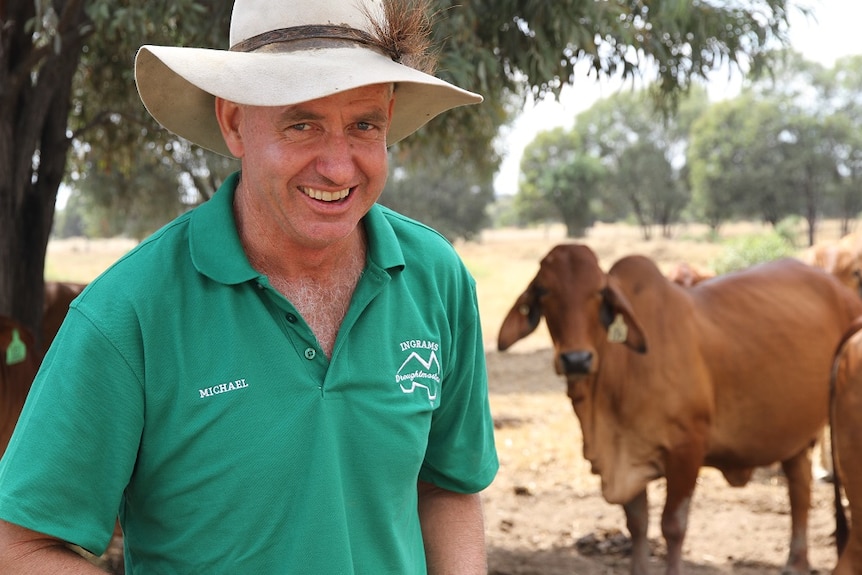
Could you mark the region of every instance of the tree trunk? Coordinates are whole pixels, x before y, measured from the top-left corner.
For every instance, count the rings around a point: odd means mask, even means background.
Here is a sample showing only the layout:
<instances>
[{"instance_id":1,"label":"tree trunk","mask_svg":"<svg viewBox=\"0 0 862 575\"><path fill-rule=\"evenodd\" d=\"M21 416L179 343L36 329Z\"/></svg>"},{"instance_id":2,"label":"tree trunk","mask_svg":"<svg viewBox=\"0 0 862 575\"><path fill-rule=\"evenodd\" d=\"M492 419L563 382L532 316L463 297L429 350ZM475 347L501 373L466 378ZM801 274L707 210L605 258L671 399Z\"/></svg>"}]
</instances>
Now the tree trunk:
<instances>
[{"instance_id":1,"label":"tree trunk","mask_svg":"<svg viewBox=\"0 0 862 575\"><path fill-rule=\"evenodd\" d=\"M80 26L85 18L82 1L61 2L57 36L42 45L34 45L31 34L23 27L33 15L33 2L19 1L7 7L6 21L0 23L0 172L0 313L17 319L30 329L41 345L41 319L43 310L44 268L47 246L53 220L57 192L64 173L70 141L67 132L72 80L78 64L83 42Z\"/></svg>"}]
</instances>

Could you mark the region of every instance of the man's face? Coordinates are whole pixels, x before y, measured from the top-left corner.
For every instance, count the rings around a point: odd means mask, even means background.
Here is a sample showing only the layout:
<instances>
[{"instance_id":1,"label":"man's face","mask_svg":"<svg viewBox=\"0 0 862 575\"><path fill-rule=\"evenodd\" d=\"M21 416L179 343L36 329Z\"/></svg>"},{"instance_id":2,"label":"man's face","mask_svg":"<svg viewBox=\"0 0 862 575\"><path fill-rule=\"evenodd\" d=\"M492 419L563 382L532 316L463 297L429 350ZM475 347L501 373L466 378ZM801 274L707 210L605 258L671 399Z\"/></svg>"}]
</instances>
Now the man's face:
<instances>
[{"instance_id":1,"label":"man's face","mask_svg":"<svg viewBox=\"0 0 862 575\"><path fill-rule=\"evenodd\" d=\"M283 236L282 240L310 248L323 248L347 237L381 194L387 178L387 158L386 141L394 100L391 85L372 85L295 105L280 107L239 106L226 102L221 102L223 127L226 122L234 136L226 135L231 151L242 160L241 190L255 226Z\"/></svg>"}]
</instances>

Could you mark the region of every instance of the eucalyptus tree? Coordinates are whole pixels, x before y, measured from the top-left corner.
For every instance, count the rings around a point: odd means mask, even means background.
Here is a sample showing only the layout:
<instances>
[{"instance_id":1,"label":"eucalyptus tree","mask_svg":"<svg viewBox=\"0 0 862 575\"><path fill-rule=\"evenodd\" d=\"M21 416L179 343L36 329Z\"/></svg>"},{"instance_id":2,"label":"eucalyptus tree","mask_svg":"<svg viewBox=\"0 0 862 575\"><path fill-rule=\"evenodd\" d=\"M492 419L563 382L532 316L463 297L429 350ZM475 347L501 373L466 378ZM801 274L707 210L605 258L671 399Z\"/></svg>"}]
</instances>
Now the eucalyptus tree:
<instances>
[{"instance_id":1,"label":"eucalyptus tree","mask_svg":"<svg viewBox=\"0 0 862 575\"><path fill-rule=\"evenodd\" d=\"M787 117L781 139L781 152L782 158L779 180L785 183L788 191L799 204L799 211L808 224L808 244L813 245L816 240L817 225L826 206L827 195L839 178L838 168L834 152L834 146L842 131L832 131L833 126L840 130L840 126L822 120L800 111Z\"/></svg>"},{"instance_id":2,"label":"eucalyptus tree","mask_svg":"<svg viewBox=\"0 0 862 575\"><path fill-rule=\"evenodd\" d=\"M143 154L138 162L129 171L117 169L113 170L94 169L73 188L69 199L78 201L86 235L90 237L115 237L122 236L141 240L184 211L182 184L176 179L176 174L160 165L156 156Z\"/></svg>"},{"instance_id":3,"label":"eucalyptus tree","mask_svg":"<svg viewBox=\"0 0 862 575\"><path fill-rule=\"evenodd\" d=\"M840 215L844 222L842 227L846 232L849 221L857 215L862 203L860 196L862 148L862 98L858 92L862 87L862 58L848 58L838 62L831 69L815 62L806 61L797 53L785 52L776 59L770 77L757 79L751 84L751 91L772 106L774 119L771 127L765 126L762 132L777 135L776 149L781 156L781 166L774 172L774 180L782 183L796 205L797 212L808 222L808 242L814 243L818 221L825 215Z\"/></svg>"},{"instance_id":4,"label":"eucalyptus tree","mask_svg":"<svg viewBox=\"0 0 862 575\"><path fill-rule=\"evenodd\" d=\"M669 235L673 224L677 222L689 199L688 183L686 179L685 158L691 124L709 106L704 88L696 87L688 91L672 113L663 112L654 106L649 89L621 92L604 99L577 116L573 130L578 134L588 153L601 159L611 176L603 193L603 201L617 205L625 205L626 213L634 215L640 225L644 239L652 238L652 226L659 226L664 235Z\"/></svg>"},{"instance_id":5,"label":"eucalyptus tree","mask_svg":"<svg viewBox=\"0 0 862 575\"><path fill-rule=\"evenodd\" d=\"M693 124L687 157L692 191L692 207L697 216L716 232L725 221L737 216L745 217L758 216L768 221L776 221L787 208L778 202L788 195L781 193L785 185L780 181L782 162L778 140L781 135L780 115L773 105L757 98L750 92L733 99L714 104Z\"/></svg>"},{"instance_id":6,"label":"eucalyptus tree","mask_svg":"<svg viewBox=\"0 0 862 575\"><path fill-rule=\"evenodd\" d=\"M625 197L641 229L643 240L652 240L653 226L659 226L664 237L670 237L672 225L677 222L680 214L687 204L688 199L683 182L677 177L665 151L654 142L641 140L624 149L620 155L618 165L611 180L613 188L621 195Z\"/></svg>"},{"instance_id":7,"label":"eucalyptus tree","mask_svg":"<svg viewBox=\"0 0 862 575\"><path fill-rule=\"evenodd\" d=\"M515 198L516 210L524 221L532 222L550 219L561 221L565 224L568 237L582 237L596 216L593 205L606 181L607 173L599 158L589 155L582 145L577 134L560 128L539 134L526 148L521 163L522 176L518 193Z\"/></svg>"},{"instance_id":8,"label":"eucalyptus tree","mask_svg":"<svg viewBox=\"0 0 862 575\"><path fill-rule=\"evenodd\" d=\"M832 151L835 159L838 178L833 198L837 205L837 212L841 219L841 233L845 234L851 232L851 223L862 213L862 56L850 56L838 60L823 79L825 86L825 101L829 108L830 117L825 120L826 131L833 139Z\"/></svg>"},{"instance_id":9,"label":"eucalyptus tree","mask_svg":"<svg viewBox=\"0 0 862 575\"><path fill-rule=\"evenodd\" d=\"M458 239L474 239L488 223L486 209L493 197L493 187L476 169L476 164L462 161L457 155L428 157L424 163L414 165L411 170L392 164L388 183L380 199L381 203L401 213L415 217L436 230L452 242Z\"/></svg>"},{"instance_id":10,"label":"eucalyptus tree","mask_svg":"<svg viewBox=\"0 0 862 575\"><path fill-rule=\"evenodd\" d=\"M78 177L93 169L126 169L142 153L162 154L167 164L191 160L181 176L205 190L214 183L212 162L196 149L190 155L175 155L183 146L148 119L137 100L131 74L134 51L144 42L224 47L231 0L5 0L0 3L0 313L14 315L33 329L40 323L44 263L57 192L67 170L67 159L73 150ZM661 93L673 95L722 63L739 63L757 69L775 40L785 41L791 0L752 0L743 6L713 0L695 3L623 1L619 2L519 0L478 0L466 3L432 0L432 6L441 16L433 31L442 42L440 76L487 96L486 104L474 110L465 109L444 116L398 150L402 165L422 161L422 153L441 154L477 163L475 169L490 181L499 160L492 145L499 126L516 113L527 94L556 93L574 78L575 63L587 61L597 76L637 76L650 61Z\"/></svg>"}]
</instances>

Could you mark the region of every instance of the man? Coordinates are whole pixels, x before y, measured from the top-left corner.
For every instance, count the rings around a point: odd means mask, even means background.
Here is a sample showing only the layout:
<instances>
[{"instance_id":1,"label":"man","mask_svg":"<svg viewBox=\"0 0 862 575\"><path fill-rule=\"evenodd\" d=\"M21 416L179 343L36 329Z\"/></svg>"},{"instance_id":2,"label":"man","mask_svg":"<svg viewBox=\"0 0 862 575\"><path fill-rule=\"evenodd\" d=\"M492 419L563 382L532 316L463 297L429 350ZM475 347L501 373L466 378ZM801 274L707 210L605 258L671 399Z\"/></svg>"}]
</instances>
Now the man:
<instances>
[{"instance_id":1,"label":"man","mask_svg":"<svg viewBox=\"0 0 862 575\"><path fill-rule=\"evenodd\" d=\"M441 111L482 99L401 63L411 58L411 44L397 41L410 26L406 6L321 0L237 0L232 17L230 51L145 46L136 59L136 79L144 105L165 127L209 149L241 158L242 167L208 202L164 227L91 283L71 307L67 319L45 359L0 468L0 573L94 573L92 567L64 549L67 541L99 554L107 544L118 512L124 530L126 571L132 573L485 574L486 566L480 493L497 471L475 285L450 245L432 230L376 204L387 175L387 145L407 136Z\"/></svg>"}]
</instances>

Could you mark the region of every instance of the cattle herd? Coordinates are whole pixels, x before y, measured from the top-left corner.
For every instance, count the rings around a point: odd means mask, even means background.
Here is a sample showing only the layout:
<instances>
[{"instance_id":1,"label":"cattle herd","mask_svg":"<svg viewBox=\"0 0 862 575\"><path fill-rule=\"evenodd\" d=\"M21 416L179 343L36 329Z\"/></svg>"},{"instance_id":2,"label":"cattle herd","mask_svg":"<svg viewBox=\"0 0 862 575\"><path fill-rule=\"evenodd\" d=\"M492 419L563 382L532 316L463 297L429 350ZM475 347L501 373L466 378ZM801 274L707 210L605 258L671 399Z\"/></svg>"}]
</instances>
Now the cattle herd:
<instances>
[{"instance_id":1,"label":"cattle herd","mask_svg":"<svg viewBox=\"0 0 862 575\"><path fill-rule=\"evenodd\" d=\"M788 482L791 528L787 561L782 573L809 574L807 534L812 475L811 447L829 429L832 477L835 492L837 564L832 575L862 574L862 529L853 529L852 520L862 516L862 459L855 451L862 441L862 241L851 235L836 244L811 247L798 259L780 260L721 275L682 264L664 275L649 258L636 255L624 256L604 272L594 252L586 245L571 243L557 245L541 260L539 270L513 305L499 330L498 347L502 352L536 329L543 317L554 346L554 370L567 381L567 393L582 430L584 456L601 480L602 497L623 507L632 542L631 574L646 575L649 556L647 483L660 478L667 480L666 496L660 524L667 546L667 575L680 575L688 512L701 466L716 467L732 486L745 486L756 467L779 463ZM50 281L46 285L41 347L31 331L12 318L0 316L0 455L4 452L43 354L56 335L70 304L85 285ZM117 528L112 549L123 535Z\"/></svg>"}]
</instances>

